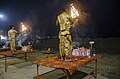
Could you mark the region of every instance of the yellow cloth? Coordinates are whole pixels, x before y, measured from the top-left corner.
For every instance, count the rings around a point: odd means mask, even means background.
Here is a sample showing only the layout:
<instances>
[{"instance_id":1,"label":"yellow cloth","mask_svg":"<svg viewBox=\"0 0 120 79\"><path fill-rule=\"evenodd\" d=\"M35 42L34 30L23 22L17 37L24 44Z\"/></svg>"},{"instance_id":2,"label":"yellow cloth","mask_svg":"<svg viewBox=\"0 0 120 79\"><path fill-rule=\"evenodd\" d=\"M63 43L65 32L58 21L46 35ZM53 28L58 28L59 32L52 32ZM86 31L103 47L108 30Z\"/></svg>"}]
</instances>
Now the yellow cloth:
<instances>
[{"instance_id":1,"label":"yellow cloth","mask_svg":"<svg viewBox=\"0 0 120 79\"><path fill-rule=\"evenodd\" d=\"M18 32L16 30L10 29L8 32L8 34L9 40L14 39L15 39L15 34Z\"/></svg>"},{"instance_id":2,"label":"yellow cloth","mask_svg":"<svg viewBox=\"0 0 120 79\"><path fill-rule=\"evenodd\" d=\"M69 58L71 57L72 53L72 42L70 33L70 29L72 21L71 15L70 17L66 12L65 12L61 13L61 14L57 16L57 21L56 22L58 26L58 22L60 26L59 39L60 39L59 46L60 55L62 59Z\"/></svg>"},{"instance_id":3,"label":"yellow cloth","mask_svg":"<svg viewBox=\"0 0 120 79\"><path fill-rule=\"evenodd\" d=\"M15 46L16 48L16 43L15 36L17 32L16 30L11 29L8 31L8 35L10 42L10 47L11 51L15 51L16 50Z\"/></svg>"}]
</instances>

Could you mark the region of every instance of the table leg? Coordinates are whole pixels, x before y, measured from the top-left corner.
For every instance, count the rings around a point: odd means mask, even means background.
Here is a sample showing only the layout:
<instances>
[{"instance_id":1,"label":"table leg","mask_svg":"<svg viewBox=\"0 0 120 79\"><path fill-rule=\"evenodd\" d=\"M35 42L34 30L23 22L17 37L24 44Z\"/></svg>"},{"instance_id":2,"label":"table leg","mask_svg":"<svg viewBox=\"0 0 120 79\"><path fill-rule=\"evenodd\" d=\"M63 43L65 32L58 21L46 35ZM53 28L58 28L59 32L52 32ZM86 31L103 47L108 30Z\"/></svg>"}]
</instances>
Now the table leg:
<instances>
[{"instance_id":1,"label":"table leg","mask_svg":"<svg viewBox=\"0 0 120 79\"><path fill-rule=\"evenodd\" d=\"M98 63L96 58L95 60L95 73L96 79L97 79L97 63Z\"/></svg>"},{"instance_id":2,"label":"table leg","mask_svg":"<svg viewBox=\"0 0 120 79\"><path fill-rule=\"evenodd\" d=\"M27 62L27 56L25 52L25 62Z\"/></svg>"},{"instance_id":3,"label":"table leg","mask_svg":"<svg viewBox=\"0 0 120 79\"><path fill-rule=\"evenodd\" d=\"M37 79L39 79L39 65L37 63Z\"/></svg>"},{"instance_id":4,"label":"table leg","mask_svg":"<svg viewBox=\"0 0 120 79\"><path fill-rule=\"evenodd\" d=\"M69 79L69 75L68 70L62 69L63 71L66 75L66 79Z\"/></svg>"},{"instance_id":5,"label":"table leg","mask_svg":"<svg viewBox=\"0 0 120 79\"><path fill-rule=\"evenodd\" d=\"M36 61L36 56L37 56L35 51L34 53L33 51L33 56Z\"/></svg>"},{"instance_id":6,"label":"table leg","mask_svg":"<svg viewBox=\"0 0 120 79\"><path fill-rule=\"evenodd\" d=\"M7 72L7 56L5 54L5 72Z\"/></svg>"}]
</instances>

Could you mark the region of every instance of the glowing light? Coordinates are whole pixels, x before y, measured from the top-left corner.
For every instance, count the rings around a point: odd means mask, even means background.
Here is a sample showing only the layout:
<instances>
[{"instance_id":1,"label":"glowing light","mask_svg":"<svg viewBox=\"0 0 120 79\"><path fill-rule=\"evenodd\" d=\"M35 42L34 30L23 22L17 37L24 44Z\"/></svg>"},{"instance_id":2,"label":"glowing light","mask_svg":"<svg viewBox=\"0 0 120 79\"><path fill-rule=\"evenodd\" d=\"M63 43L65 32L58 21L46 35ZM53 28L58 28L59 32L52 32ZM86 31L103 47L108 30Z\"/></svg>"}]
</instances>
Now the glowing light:
<instances>
[{"instance_id":1,"label":"glowing light","mask_svg":"<svg viewBox=\"0 0 120 79\"><path fill-rule=\"evenodd\" d=\"M28 30L27 29L23 24L22 26L22 31Z\"/></svg>"},{"instance_id":2,"label":"glowing light","mask_svg":"<svg viewBox=\"0 0 120 79\"><path fill-rule=\"evenodd\" d=\"M23 24L22 21L21 24Z\"/></svg>"},{"instance_id":3,"label":"glowing light","mask_svg":"<svg viewBox=\"0 0 120 79\"><path fill-rule=\"evenodd\" d=\"M0 15L0 18L4 17L2 16L4 15Z\"/></svg>"},{"instance_id":4,"label":"glowing light","mask_svg":"<svg viewBox=\"0 0 120 79\"><path fill-rule=\"evenodd\" d=\"M91 41L88 43L93 44L94 44L94 41Z\"/></svg>"},{"instance_id":5,"label":"glowing light","mask_svg":"<svg viewBox=\"0 0 120 79\"><path fill-rule=\"evenodd\" d=\"M22 31L26 31L27 29L23 23L21 22L22 27Z\"/></svg>"},{"instance_id":6,"label":"glowing light","mask_svg":"<svg viewBox=\"0 0 120 79\"><path fill-rule=\"evenodd\" d=\"M0 36L1 40L7 39L7 38L1 35Z\"/></svg>"},{"instance_id":7,"label":"glowing light","mask_svg":"<svg viewBox=\"0 0 120 79\"><path fill-rule=\"evenodd\" d=\"M74 18L78 17L79 15L78 11L77 11L73 5L72 3L71 6L71 17Z\"/></svg>"}]
</instances>

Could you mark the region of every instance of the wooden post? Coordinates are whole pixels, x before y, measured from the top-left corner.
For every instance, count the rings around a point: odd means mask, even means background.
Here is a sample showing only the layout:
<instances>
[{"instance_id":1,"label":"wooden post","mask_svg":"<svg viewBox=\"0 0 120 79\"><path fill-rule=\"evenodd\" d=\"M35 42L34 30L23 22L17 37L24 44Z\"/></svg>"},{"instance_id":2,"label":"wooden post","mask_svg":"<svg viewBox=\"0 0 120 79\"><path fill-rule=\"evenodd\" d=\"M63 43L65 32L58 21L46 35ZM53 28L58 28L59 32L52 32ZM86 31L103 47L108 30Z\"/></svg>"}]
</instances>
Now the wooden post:
<instances>
[{"instance_id":1,"label":"wooden post","mask_svg":"<svg viewBox=\"0 0 120 79\"><path fill-rule=\"evenodd\" d=\"M36 54L38 53L34 52L33 51L33 55L34 59L32 60L36 60L37 58L36 59L37 55Z\"/></svg>"},{"instance_id":2,"label":"wooden post","mask_svg":"<svg viewBox=\"0 0 120 79\"><path fill-rule=\"evenodd\" d=\"M37 79L39 79L39 65L37 63Z\"/></svg>"},{"instance_id":3,"label":"wooden post","mask_svg":"<svg viewBox=\"0 0 120 79\"><path fill-rule=\"evenodd\" d=\"M27 62L27 56L25 51L25 62Z\"/></svg>"},{"instance_id":4,"label":"wooden post","mask_svg":"<svg viewBox=\"0 0 120 79\"><path fill-rule=\"evenodd\" d=\"M66 75L66 79L69 79L69 74L67 70L63 69L62 68L63 71Z\"/></svg>"},{"instance_id":5,"label":"wooden post","mask_svg":"<svg viewBox=\"0 0 120 79\"><path fill-rule=\"evenodd\" d=\"M7 56L5 54L5 72L7 72Z\"/></svg>"},{"instance_id":6,"label":"wooden post","mask_svg":"<svg viewBox=\"0 0 120 79\"><path fill-rule=\"evenodd\" d=\"M95 73L96 79L97 79L97 62L98 64L97 59L96 57L95 62Z\"/></svg>"}]
</instances>

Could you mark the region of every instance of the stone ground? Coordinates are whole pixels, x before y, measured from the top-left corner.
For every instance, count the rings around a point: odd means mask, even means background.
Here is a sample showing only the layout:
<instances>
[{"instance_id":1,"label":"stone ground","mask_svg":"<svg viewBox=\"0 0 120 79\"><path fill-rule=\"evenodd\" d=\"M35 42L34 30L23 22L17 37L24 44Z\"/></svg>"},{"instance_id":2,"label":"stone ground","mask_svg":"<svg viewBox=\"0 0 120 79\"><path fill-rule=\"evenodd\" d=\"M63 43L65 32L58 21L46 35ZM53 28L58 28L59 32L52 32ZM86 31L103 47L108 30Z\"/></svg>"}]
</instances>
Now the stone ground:
<instances>
[{"instance_id":1,"label":"stone ground","mask_svg":"<svg viewBox=\"0 0 120 79\"><path fill-rule=\"evenodd\" d=\"M9 63L8 70L7 72L4 72L4 63L3 58L4 57L0 56L0 79L35 79L36 77L36 65L32 64L33 61L31 57L31 54L29 54L28 57L28 62L24 62L24 55L18 55L14 56L14 59L13 57L9 57L8 60ZM98 79L120 79L119 76L119 73L117 73L114 71L112 71L116 69L112 66L114 66L118 68L119 68L119 65L118 65L113 62L112 61L116 61L116 59L112 59L112 60L111 62L108 58L113 58L114 58L114 57L106 55L105 53L104 55L100 55L99 57L98 66L99 64L98 69ZM60 70L52 68L41 66L39 68L40 77L39 75L40 79L66 79L65 76L65 74ZM94 79L93 75L90 75L88 74L91 69L89 67L87 68L83 67L81 68L80 68L76 71L75 72L71 77L70 79ZM47 57L58 55L57 51L52 54L45 54L39 51L37 51L37 59L41 59ZM92 67L94 64L94 62L87 65L88 66ZM116 58L119 58L119 56L116 56ZM108 64L112 63L111 64L111 65ZM118 77L116 77L117 75ZM104 61L106 62L103 62Z\"/></svg>"}]
</instances>

